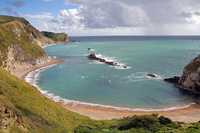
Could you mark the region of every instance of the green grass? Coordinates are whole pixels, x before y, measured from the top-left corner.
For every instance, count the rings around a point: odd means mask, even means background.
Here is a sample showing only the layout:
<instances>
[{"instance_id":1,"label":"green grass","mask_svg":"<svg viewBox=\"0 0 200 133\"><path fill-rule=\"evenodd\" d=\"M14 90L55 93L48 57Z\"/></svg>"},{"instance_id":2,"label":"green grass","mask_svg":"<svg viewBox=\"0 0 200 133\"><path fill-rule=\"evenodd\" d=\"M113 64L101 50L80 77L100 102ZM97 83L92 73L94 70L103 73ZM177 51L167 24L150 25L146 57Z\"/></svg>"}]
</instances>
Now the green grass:
<instances>
[{"instance_id":1,"label":"green grass","mask_svg":"<svg viewBox=\"0 0 200 133\"><path fill-rule=\"evenodd\" d=\"M27 61L31 61L36 59L45 55L45 53L42 48L37 45L36 42L31 39L31 29L25 20L21 18L16 19L12 17L4 16L0 16L0 67L3 63L3 60L4 62L7 58L8 49L9 47L13 47L15 50L15 57L16 61L24 62Z\"/></svg>"},{"instance_id":2,"label":"green grass","mask_svg":"<svg viewBox=\"0 0 200 133\"><path fill-rule=\"evenodd\" d=\"M72 112L65 109L56 103L41 95L39 91L35 88L22 80L19 79L9 73L2 68L4 67L0 67L0 133L69 133L131 133L200 133L200 122L188 124L172 122L170 119L160 116L155 115L143 116L135 116L119 120L101 121L96 121ZM45 55L44 51L33 41L31 41L30 36L32 34L33 30L25 19L21 18L12 17L6 16L0 16L0 66L2 66L2 62L6 60L9 47L14 47L16 54L16 61L26 62L34 60ZM46 32L45 34L56 41L60 41L66 38L66 34L57 34ZM195 64L188 67L195 71L199 65L199 63ZM18 37L14 31L16 29L20 29L20 37ZM2 128L5 120L8 122L5 129Z\"/></svg>"},{"instance_id":3,"label":"green grass","mask_svg":"<svg viewBox=\"0 0 200 133\"><path fill-rule=\"evenodd\" d=\"M119 120L101 121L96 121L72 112L65 109L59 105L45 97L41 95L39 91L35 88L26 83L22 80L18 79L7 72L0 67L0 109L2 106L6 107L13 112L14 116L17 116L19 123L15 120L13 124L11 124L7 131L13 133L19 132L43 133L64 133L68 132L75 133L200 133L200 123L188 124L182 124L173 122L169 119L164 117L160 117L156 115L142 116L135 116Z\"/></svg>"},{"instance_id":4,"label":"green grass","mask_svg":"<svg viewBox=\"0 0 200 133\"><path fill-rule=\"evenodd\" d=\"M78 115L78 114L67 111L60 106L43 96L33 87L23 81L18 79L13 76L12 76L7 72L2 69L0 69L0 101L1 105L5 105L6 106L18 114L23 120L26 128L30 131L36 132L37 133L41 132L46 133L44 132L53 133L59 133L67 131L72 132L74 128L84 123L85 124L93 125L94 121L90 120L89 118ZM13 128L18 128L16 127L10 127ZM19 127L18 130L20 129Z\"/></svg>"},{"instance_id":5,"label":"green grass","mask_svg":"<svg viewBox=\"0 0 200 133\"><path fill-rule=\"evenodd\" d=\"M0 15L0 24L6 23L17 20L18 21L20 21L26 24L29 24L29 22L23 18L18 17L8 16Z\"/></svg>"},{"instance_id":6,"label":"green grass","mask_svg":"<svg viewBox=\"0 0 200 133\"><path fill-rule=\"evenodd\" d=\"M56 42L65 42L68 37L66 33L56 33L43 31L42 34L47 37L51 39Z\"/></svg>"}]
</instances>

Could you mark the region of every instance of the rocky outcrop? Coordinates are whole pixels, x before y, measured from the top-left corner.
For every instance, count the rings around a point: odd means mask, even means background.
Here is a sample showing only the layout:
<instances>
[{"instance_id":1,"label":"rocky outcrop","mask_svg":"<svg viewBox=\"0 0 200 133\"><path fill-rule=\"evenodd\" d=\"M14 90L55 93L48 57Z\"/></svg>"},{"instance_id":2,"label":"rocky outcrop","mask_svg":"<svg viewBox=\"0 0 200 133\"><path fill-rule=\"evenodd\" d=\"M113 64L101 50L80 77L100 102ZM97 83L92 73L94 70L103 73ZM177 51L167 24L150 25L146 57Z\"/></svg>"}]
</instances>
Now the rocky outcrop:
<instances>
[{"instance_id":1,"label":"rocky outcrop","mask_svg":"<svg viewBox=\"0 0 200 133\"><path fill-rule=\"evenodd\" d=\"M10 16L0 16L0 22L1 28L7 29L10 33L15 34L15 38L18 39L26 37L30 42L38 44L40 46L42 46L46 44L53 43L53 40L45 36L38 30L34 27L26 20L23 18L14 17ZM25 34L27 35L24 35Z\"/></svg>"},{"instance_id":2,"label":"rocky outcrop","mask_svg":"<svg viewBox=\"0 0 200 133\"><path fill-rule=\"evenodd\" d=\"M8 48L7 58L3 63L4 69L5 69L11 73L12 74L20 78L23 76L24 72L24 70L27 70L37 65L42 64L45 62L49 61L51 59L45 55L41 57L34 59L26 59L28 58L24 56L27 55L22 53L24 52L20 50L22 49L16 45L12 45L14 46Z\"/></svg>"},{"instance_id":3,"label":"rocky outcrop","mask_svg":"<svg viewBox=\"0 0 200 133\"><path fill-rule=\"evenodd\" d=\"M180 77L176 76L175 76L171 78L167 78L163 80L167 82L170 83L177 85L179 84Z\"/></svg>"},{"instance_id":4,"label":"rocky outcrop","mask_svg":"<svg viewBox=\"0 0 200 133\"><path fill-rule=\"evenodd\" d=\"M200 56L199 56L194 59L193 59L191 63L190 63L184 68L182 76L180 78L179 83L182 87L183 89L191 92L192 93L200 95Z\"/></svg>"},{"instance_id":5,"label":"rocky outcrop","mask_svg":"<svg viewBox=\"0 0 200 133\"><path fill-rule=\"evenodd\" d=\"M183 90L196 95L200 95L200 55L194 59L187 65L185 67L183 71L183 74L179 77L176 76L176 77L165 79L166 82L169 82L174 84L174 85L182 90Z\"/></svg>"},{"instance_id":6,"label":"rocky outcrop","mask_svg":"<svg viewBox=\"0 0 200 133\"><path fill-rule=\"evenodd\" d=\"M13 111L14 110L10 108L5 106L0 105L0 129L6 132L7 131L9 132L10 127L17 126L17 127L22 129L24 130L28 130L24 128L23 123L23 119L18 113Z\"/></svg>"},{"instance_id":7,"label":"rocky outcrop","mask_svg":"<svg viewBox=\"0 0 200 133\"><path fill-rule=\"evenodd\" d=\"M43 62L48 59L48 58L44 51L41 47L47 44L54 43L57 41L53 39L43 35L40 31L33 27L28 21L23 18L7 16L1 16L0 14L0 67L4 68L8 71L17 76L20 75L21 71L26 70L35 65L39 63ZM67 40L67 35L63 34L55 34L55 35L58 40L58 41L62 41L62 39Z\"/></svg>"},{"instance_id":8,"label":"rocky outcrop","mask_svg":"<svg viewBox=\"0 0 200 133\"><path fill-rule=\"evenodd\" d=\"M50 42L48 38L47 40L46 37L42 37L42 34L33 27L26 21L22 19L23 20L18 20L12 19L14 20L3 23L0 23L0 66L4 67L7 70L14 74L17 69L19 68L19 69L23 67L23 63L26 66L34 65L38 59L46 57L46 55L42 48L40 47L42 44ZM0 16L0 20L2 19Z\"/></svg>"}]
</instances>

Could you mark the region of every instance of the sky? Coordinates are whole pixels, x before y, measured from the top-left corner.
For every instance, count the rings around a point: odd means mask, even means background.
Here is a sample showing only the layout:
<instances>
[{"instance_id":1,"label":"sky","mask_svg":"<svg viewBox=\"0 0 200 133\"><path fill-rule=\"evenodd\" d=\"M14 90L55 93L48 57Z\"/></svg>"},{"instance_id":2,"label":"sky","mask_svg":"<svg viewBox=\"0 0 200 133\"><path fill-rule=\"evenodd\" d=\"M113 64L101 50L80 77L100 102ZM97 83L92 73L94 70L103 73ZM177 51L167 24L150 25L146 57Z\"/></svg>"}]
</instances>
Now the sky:
<instances>
[{"instance_id":1,"label":"sky","mask_svg":"<svg viewBox=\"0 0 200 133\"><path fill-rule=\"evenodd\" d=\"M70 35L75 36L118 35L200 35L200 0L0 0L0 15L7 15L18 16L26 18L30 23L41 31L64 32L68 33Z\"/></svg>"}]
</instances>

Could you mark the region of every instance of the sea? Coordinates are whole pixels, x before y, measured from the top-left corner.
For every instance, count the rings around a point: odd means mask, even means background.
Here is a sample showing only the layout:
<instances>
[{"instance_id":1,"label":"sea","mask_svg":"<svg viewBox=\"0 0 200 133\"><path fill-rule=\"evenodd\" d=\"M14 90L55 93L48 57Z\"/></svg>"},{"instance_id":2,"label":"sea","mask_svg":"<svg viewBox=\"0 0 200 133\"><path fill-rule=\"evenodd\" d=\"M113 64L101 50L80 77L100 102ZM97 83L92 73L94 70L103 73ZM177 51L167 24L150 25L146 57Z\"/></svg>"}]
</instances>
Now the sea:
<instances>
[{"instance_id":1,"label":"sea","mask_svg":"<svg viewBox=\"0 0 200 133\"><path fill-rule=\"evenodd\" d=\"M199 55L200 51L200 36L101 36L99 37L93 36L87 37L70 37L71 42L66 44L54 45L45 48L45 51L52 57L64 60L64 63L56 65L40 70L33 78L36 85L43 91L54 97L65 99L67 101L74 101L97 105L101 105L125 108L158 109L162 109L185 106L193 103L195 101L189 96L184 94L172 85L163 81L164 78L172 77L177 75L181 75L184 68L192 59ZM102 58L106 60L116 62L119 66L112 66L96 61L90 60L87 58L88 52L88 48L94 49L98 57ZM150 74L156 75L155 77L147 76ZM125 68L120 66L126 66Z\"/></svg>"}]
</instances>

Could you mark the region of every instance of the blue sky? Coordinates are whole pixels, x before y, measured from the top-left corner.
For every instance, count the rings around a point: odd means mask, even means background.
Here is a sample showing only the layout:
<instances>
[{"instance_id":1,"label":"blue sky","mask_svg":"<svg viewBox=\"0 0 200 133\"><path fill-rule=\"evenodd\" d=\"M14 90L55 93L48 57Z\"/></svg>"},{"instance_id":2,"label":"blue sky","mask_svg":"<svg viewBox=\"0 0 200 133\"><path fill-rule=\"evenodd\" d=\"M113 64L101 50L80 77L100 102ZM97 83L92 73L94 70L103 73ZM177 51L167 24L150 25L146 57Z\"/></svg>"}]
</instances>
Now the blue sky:
<instances>
[{"instance_id":1,"label":"blue sky","mask_svg":"<svg viewBox=\"0 0 200 133\"><path fill-rule=\"evenodd\" d=\"M0 15L10 15L24 17L31 22L34 26L40 30L44 30L56 32L66 32L72 35L200 35L200 4L199 0L0 0Z\"/></svg>"},{"instance_id":2,"label":"blue sky","mask_svg":"<svg viewBox=\"0 0 200 133\"><path fill-rule=\"evenodd\" d=\"M63 0L44 0L1 0L0 3L0 7L3 8L11 8L16 9L14 10L20 14L37 14L41 12L50 12L55 15L62 9L67 9L76 8L79 6L76 4L70 3ZM10 12L2 11L0 13L3 14L10 15L14 15ZM19 6L15 5L17 3L23 3Z\"/></svg>"}]
</instances>

